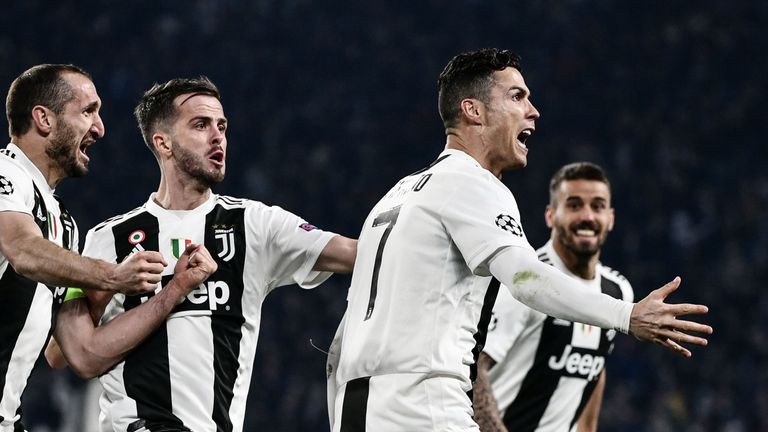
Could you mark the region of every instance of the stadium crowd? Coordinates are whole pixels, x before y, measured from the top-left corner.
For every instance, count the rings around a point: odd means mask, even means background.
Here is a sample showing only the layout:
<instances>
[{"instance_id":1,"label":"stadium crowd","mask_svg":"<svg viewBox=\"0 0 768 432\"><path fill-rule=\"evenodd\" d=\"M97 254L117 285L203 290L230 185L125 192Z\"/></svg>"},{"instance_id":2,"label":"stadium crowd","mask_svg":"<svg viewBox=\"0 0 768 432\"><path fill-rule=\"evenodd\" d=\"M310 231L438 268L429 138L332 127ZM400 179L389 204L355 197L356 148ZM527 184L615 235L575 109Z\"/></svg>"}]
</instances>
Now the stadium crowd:
<instances>
[{"instance_id":1,"label":"stadium crowd","mask_svg":"<svg viewBox=\"0 0 768 432\"><path fill-rule=\"evenodd\" d=\"M527 237L536 248L548 239L543 217L549 176L562 164L583 159L601 164L611 177L618 222L601 259L630 278L638 298L678 274L684 279L679 298L711 306L705 321L716 329L708 346L687 360L622 336L607 366L608 383L600 423L600 431L768 432L768 295L760 288L768 279L768 150L765 144L768 61L762 31L768 23L768 3L752 1L679 4L656 0L632 5L608 1L508 2L350 2L323 4L301 0L244 2L224 0L114 2L106 0L44 2L31 0L6 4L0 18L0 80L6 87L19 72L39 62L72 62L90 71L102 98L106 137L89 151L91 171L87 178L65 181L58 190L84 233L89 227L142 201L158 182L156 162L142 142L131 112L143 89L176 76L208 75L220 85L229 123L228 177L214 192L252 198L299 213L314 224L355 238L370 207L394 182L441 149L445 141L435 105L437 76L443 64L458 51L494 45L519 51L532 97L542 115L530 144L529 168L503 177L519 201ZM270 295L264 307L245 430L318 431L327 429L323 354L344 311L348 278L336 276L315 291L284 287ZM40 364L31 381L23 408L30 431L80 431L86 384L70 374Z\"/></svg>"}]
</instances>

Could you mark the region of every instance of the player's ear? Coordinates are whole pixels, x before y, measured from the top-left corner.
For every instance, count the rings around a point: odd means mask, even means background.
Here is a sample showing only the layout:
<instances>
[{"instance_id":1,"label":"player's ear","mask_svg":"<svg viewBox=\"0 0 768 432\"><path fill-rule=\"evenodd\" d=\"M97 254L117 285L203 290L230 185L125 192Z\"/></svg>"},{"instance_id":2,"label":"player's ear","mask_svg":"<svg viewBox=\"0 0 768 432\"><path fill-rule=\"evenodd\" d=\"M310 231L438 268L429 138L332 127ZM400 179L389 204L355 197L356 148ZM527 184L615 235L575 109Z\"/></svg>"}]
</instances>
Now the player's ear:
<instances>
[{"instance_id":1,"label":"player's ear","mask_svg":"<svg viewBox=\"0 0 768 432\"><path fill-rule=\"evenodd\" d=\"M49 109L41 105L37 105L32 108L31 115L33 125L41 135L46 136L50 134L56 120L54 113Z\"/></svg>"},{"instance_id":2,"label":"player's ear","mask_svg":"<svg viewBox=\"0 0 768 432\"><path fill-rule=\"evenodd\" d=\"M162 132L158 132L152 135L152 144L155 150L158 155L170 156L172 152L171 149L172 148L170 136Z\"/></svg>"},{"instance_id":3,"label":"player's ear","mask_svg":"<svg viewBox=\"0 0 768 432\"><path fill-rule=\"evenodd\" d=\"M554 209L552 205L548 204L545 209L545 221L548 228L553 228L554 224Z\"/></svg>"},{"instance_id":4,"label":"player's ear","mask_svg":"<svg viewBox=\"0 0 768 432\"><path fill-rule=\"evenodd\" d=\"M613 207L609 208L609 219L607 227L607 231L612 231L614 227L615 219L615 215Z\"/></svg>"},{"instance_id":5,"label":"player's ear","mask_svg":"<svg viewBox=\"0 0 768 432\"><path fill-rule=\"evenodd\" d=\"M484 107L481 101L474 99L468 98L462 100L460 104L461 112L462 115L466 120L469 124L476 125L482 124Z\"/></svg>"}]
</instances>

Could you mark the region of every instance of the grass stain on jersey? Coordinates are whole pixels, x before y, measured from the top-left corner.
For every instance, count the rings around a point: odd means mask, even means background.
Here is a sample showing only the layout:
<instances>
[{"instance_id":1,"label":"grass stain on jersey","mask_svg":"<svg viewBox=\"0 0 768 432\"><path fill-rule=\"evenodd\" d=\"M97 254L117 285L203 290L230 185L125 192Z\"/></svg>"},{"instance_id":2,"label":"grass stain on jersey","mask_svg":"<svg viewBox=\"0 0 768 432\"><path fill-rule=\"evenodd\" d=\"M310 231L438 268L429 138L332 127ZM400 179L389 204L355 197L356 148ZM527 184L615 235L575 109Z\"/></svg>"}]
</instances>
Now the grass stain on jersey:
<instances>
[{"instance_id":1,"label":"grass stain on jersey","mask_svg":"<svg viewBox=\"0 0 768 432\"><path fill-rule=\"evenodd\" d=\"M538 274L532 271L524 271L516 273L513 277L513 284L517 285L526 282L530 280L537 280L541 277Z\"/></svg>"}]
</instances>

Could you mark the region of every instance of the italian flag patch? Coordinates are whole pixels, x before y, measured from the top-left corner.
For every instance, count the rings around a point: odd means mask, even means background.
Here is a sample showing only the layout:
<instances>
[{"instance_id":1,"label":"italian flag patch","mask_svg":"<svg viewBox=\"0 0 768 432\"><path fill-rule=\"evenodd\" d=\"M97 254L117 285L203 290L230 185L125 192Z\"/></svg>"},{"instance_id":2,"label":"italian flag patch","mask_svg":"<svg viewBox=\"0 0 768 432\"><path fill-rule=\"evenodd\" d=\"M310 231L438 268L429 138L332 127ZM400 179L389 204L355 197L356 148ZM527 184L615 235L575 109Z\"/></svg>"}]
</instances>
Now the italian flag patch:
<instances>
[{"instance_id":1,"label":"italian flag patch","mask_svg":"<svg viewBox=\"0 0 768 432\"><path fill-rule=\"evenodd\" d=\"M179 259L181 255L184 251L186 247L190 245L192 241L188 239L171 239L171 243L172 253L175 258Z\"/></svg>"}]
</instances>

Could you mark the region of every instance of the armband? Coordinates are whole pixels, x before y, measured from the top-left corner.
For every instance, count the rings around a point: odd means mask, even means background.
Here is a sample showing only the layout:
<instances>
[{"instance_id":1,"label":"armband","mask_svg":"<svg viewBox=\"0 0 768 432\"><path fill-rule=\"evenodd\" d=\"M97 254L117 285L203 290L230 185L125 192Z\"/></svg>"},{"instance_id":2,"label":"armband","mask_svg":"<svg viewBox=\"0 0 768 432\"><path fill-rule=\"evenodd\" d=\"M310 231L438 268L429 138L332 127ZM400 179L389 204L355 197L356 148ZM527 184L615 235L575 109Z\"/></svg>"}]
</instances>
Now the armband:
<instances>
[{"instance_id":1,"label":"armband","mask_svg":"<svg viewBox=\"0 0 768 432\"><path fill-rule=\"evenodd\" d=\"M82 289L71 287L67 289L67 291L65 295L64 302L65 302L76 299L86 297L86 296L82 290Z\"/></svg>"}]
</instances>

